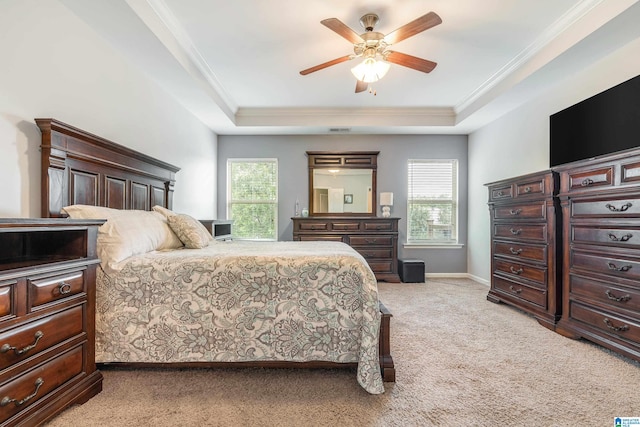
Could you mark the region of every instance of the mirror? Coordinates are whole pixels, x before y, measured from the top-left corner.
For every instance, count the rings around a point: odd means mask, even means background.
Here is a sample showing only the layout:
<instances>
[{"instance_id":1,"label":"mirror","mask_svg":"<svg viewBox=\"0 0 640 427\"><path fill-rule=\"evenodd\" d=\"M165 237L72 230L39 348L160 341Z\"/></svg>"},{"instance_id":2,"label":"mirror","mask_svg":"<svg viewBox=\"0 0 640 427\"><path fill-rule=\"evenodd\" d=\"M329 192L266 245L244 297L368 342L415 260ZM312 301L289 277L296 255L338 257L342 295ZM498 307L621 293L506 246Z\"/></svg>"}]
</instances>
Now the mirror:
<instances>
[{"instance_id":1,"label":"mirror","mask_svg":"<svg viewBox=\"0 0 640 427\"><path fill-rule=\"evenodd\" d=\"M376 208L376 186L377 156L379 152L307 152L309 164L309 209L310 215L353 216L375 216Z\"/></svg>"}]
</instances>

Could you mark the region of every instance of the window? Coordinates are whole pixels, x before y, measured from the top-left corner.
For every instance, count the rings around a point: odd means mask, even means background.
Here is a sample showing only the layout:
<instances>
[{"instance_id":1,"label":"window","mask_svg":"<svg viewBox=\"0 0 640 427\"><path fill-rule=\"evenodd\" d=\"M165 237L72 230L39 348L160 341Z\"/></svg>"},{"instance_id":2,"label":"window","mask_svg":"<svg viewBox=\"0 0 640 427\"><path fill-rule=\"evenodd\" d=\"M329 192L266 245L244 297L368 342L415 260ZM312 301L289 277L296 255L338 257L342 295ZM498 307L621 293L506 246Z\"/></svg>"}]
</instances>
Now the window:
<instances>
[{"instance_id":1,"label":"window","mask_svg":"<svg viewBox=\"0 0 640 427\"><path fill-rule=\"evenodd\" d=\"M432 243L457 243L457 184L458 164L457 160L408 160L408 223L407 240L409 244Z\"/></svg>"},{"instance_id":2,"label":"window","mask_svg":"<svg viewBox=\"0 0 640 427\"><path fill-rule=\"evenodd\" d=\"M228 187L227 218L234 220L233 227L233 235L236 239L259 240L277 240L277 220L278 202L277 186L278 181L277 172L278 168L277 159L228 159L227 164L227 179Z\"/></svg>"}]
</instances>

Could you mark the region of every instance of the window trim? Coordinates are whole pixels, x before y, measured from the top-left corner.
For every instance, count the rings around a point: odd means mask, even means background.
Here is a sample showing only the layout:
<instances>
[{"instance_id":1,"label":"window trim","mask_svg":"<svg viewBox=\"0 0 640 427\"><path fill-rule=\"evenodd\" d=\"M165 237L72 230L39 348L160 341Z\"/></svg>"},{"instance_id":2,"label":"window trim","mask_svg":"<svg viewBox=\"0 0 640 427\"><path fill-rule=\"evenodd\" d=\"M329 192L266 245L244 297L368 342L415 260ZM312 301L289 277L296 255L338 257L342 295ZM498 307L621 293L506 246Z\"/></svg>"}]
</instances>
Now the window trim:
<instances>
[{"instance_id":1,"label":"window trim","mask_svg":"<svg viewBox=\"0 0 640 427\"><path fill-rule=\"evenodd\" d=\"M240 238L233 236L235 240L260 241L278 241L279 231L278 227L279 219L278 215L279 207L279 167L278 158L227 158L226 168L227 166L227 184L226 217L230 219L230 207L232 203L239 204L266 204L275 205L275 213L274 218L275 226L273 238L266 238L252 239ZM274 202L267 200L261 200L251 201L251 203L239 201L234 202L231 198L232 193L231 189L232 183L230 165L233 163L274 163L276 168L275 173L275 181L276 185L275 198Z\"/></svg>"}]
</instances>

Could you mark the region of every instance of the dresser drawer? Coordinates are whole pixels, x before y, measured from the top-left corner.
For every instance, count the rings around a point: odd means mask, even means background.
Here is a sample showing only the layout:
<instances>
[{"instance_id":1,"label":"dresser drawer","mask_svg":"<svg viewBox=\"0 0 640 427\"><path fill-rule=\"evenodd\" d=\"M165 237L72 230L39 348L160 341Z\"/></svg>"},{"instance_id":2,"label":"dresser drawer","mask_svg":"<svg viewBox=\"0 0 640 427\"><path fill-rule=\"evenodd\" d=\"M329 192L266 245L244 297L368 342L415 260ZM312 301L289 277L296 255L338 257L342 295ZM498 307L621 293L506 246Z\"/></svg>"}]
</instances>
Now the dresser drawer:
<instances>
[{"instance_id":1,"label":"dresser drawer","mask_svg":"<svg viewBox=\"0 0 640 427\"><path fill-rule=\"evenodd\" d=\"M508 242L494 241L494 254L511 258L533 261L542 263L546 261L547 257L547 245L541 245L527 244L519 242Z\"/></svg>"},{"instance_id":2,"label":"dresser drawer","mask_svg":"<svg viewBox=\"0 0 640 427\"><path fill-rule=\"evenodd\" d=\"M15 308L13 303L15 292L15 288L17 283L14 281L10 281L12 282L7 282L0 285L0 320L11 317L16 315Z\"/></svg>"},{"instance_id":3,"label":"dresser drawer","mask_svg":"<svg viewBox=\"0 0 640 427\"><path fill-rule=\"evenodd\" d=\"M331 225L332 229L336 231L356 231L360 230L360 223L358 222L338 222L334 221Z\"/></svg>"},{"instance_id":4,"label":"dresser drawer","mask_svg":"<svg viewBox=\"0 0 640 427\"><path fill-rule=\"evenodd\" d=\"M532 280L544 286L546 283L547 269L543 267L535 267L524 264L507 261L498 258L494 260L495 272L498 273L502 273L510 276Z\"/></svg>"},{"instance_id":5,"label":"dresser drawer","mask_svg":"<svg viewBox=\"0 0 640 427\"><path fill-rule=\"evenodd\" d=\"M546 242L547 240L547 224L545 223L531 225L527 225L515 223L502 223L498 224L494 224L494 238L521 240L528 240Z\"/></svg>"},{"instance_id":6,"label":"dresser drawer","mask_svg":"<svg viewBox=\"0 0 640 427\"><path fill-rule=\"evenodd\" d=\"M567 175L569 187L569 191L576 190L582 190L594 187L611 186L613 183L613 179L614 173L612 164L607 166L599 167L594 169L570 172Z\"/></svg>"},{"instance_id":7,"label":"dresser drawer","mask_svg":"<svg viewBox=\"0 0 640 427\"><path fill-rule=\"evenodd\" d=\"M0 334L0 370L4 369L19 361L27 358L65 340L81 334L83 330L83 304L64 311L36 321L25 324Z\"/></svg>"},{"instance_id":8,"label":"dresser drawer","mask_svg":"<svg viewBox=\"0 0 640 427\"><path fill-rule=\"evenodd\" d=\"M308 235L299 235L299 241L328 241L343 242L343 236L341 235L328 235L314 234L310 234Z\"/></svg>"},{"instance_id":9,"label":"dresser drawer","mask_svg":"<svg viewBox=\"0 0 640 427\"><path fill-rule=\"evenodd\" d=\"M599 200L595 201L589 200L574 200L571 205L571 217L575 218L596 217L609 217L613 218L634 217L640 217L640 199L636 198L629 198L627 199Z\"/></svg>"},{"instance_id":10,"label":"dresser drawer","mask_svg":"<svg viewBox=\"0 0 640 427\"><path fill-rule=\"evenodd\" d=\"M349 236L349 244L352 246L393 246L394 236L373 236Z\"/></svg>"},{"instance_id":11,"label":"dresser drawer","mask_svg":"<svg viewBox=\"0 0 640 427\"><path fill-rule=\"evenodd\" d=\"M6 421L11 417L56 389L83 372L84 359L82 345L54 358L43 365L31 370L0 387L0 422Z\"/></svg>"},{"instance_id":12,"label":"dresser drawer","mask_svg":"<svg viewBox=\"0 0 640 427\"><path fill-rule=\"evenodd\" d=\"M529 285L518 281L506 279L496 275L493 275L493 285L494 289L501 292L509 295L529 302L546 309L547 304L546 299L546 290Z\"/></svg>"},{"instance_id":13,"label":"dresser drawer","mask_svg":"<svg viewBox=\"0 0 640 427\"><path fill-rule=\"evenodd\" d=\"M376 248L366 249L368 248L353 247L366 259L377 259L375 258L392 259L392 248L374 249Z\"/></svg>"},{"instance_id":14,"label":"dresser drawer","mask_svg":"<svg viewBox=\"0 0 640 427\"><path fill-rule=\"evenodd\" d=\"M326 231L330 230L330 222L320 221L308 221L302 220L298 222L299 230L306 231Z\"/></svg>"},{"instance_id":15,"label":"dresser drawer","mask_svg":"<svg viewBox=\"0 0 640 427\"><path fill-rule=\"evenodd\" d=\"M533 180L525 182L519 183L516 186L516 192L517 196L537 195L541 195L545 193L545 183L544 178L538 178Z\"/></svg>"},{"instance_id":16,"label":"dresser drawer","mask_svg":"<svg viewBox=\"0 0 640 427\"><path fill-rule=\"evenodd\" d=\"M572 248L570 256L570 260L571 268L582 268L582 269L612 276L621 277L634 280L640 279L640 261L611 255L606 253L592 253L582 252Z\"/></svg>"},{"instance_id":17,"label":"dresser drawer","mask_svg":"<svg viewBox=\"0 0 640 427\"><path fill-rule=\"evenodd\" d=\"M491 201L502 200L507 200L513 198L513 193L511 184L506 186L491 188L489 197Z\"/></svg>"},{"instance_id":18,"label":"dresser drawer","mask_svg":"<svg viewBox=\"0 0 640 427\"><path fill-rule=\"evenodd\" d=\"M367 260L367 262L374 273L394 273L394 264L392 260Z\"/></svg>"},{"instance_id":19,"label":"dresser drawer","mask_svg":"<svg viewBox=\"0 0 640 427\"><path fill-rule=\"evenodd\" d=\"M394 223L385 221L375 221L371 222L365 221L362 224L362 229L365 231L394 231Z\"/></svg>"},{"instance_id":20,"label":"dresser drawer","mask_svg":"<svg viewBox=\"0 0 640 427\"><path fill-rule=\"evenodd\" d=\"M637 289L631 289L607 282L575 275L570 275L570 290L572 297L583 298L588 299L606 305L611 306L613 310L622 309L632 311L640 314L640 287Z\"/></svg>"},{"instance_id":21,"label":"dresser drawer","mask_svg":"<svg viewBox=\"0 0 640 427\"><path fill-rule=\"evenodd\" d=\"M39 277L36 279L28 279L28 287L30 299L30 307L34 308L47 303L72 296L85 291L84 283L84 270L70 272L44 277Z\"/></svg>"},{"instance_id":22,"label":"dresser drawer","mask_svg":"<svg viewBox=\"0 0 640 427\"><path fill-rule=\"evenodd\" d=\"M500 206L495 208L495 219L525 220L541 220L546 219L546 206L544 202L538 202L540 203L521 204L517 204L505 206Z\"/></svg>"},{"instance_id":23,"label":"dresser drawer","mask_svg":"<svg viewBox=\"0 0 640 427\"><path fill-rule=\"evenodd\" d=\"M574 243L597 244L610 245L622 247L636 248L640 248L640 229L636 228L620 228L594 227L578 225L571 225L571 239Z\"/></svg>"},{"instance_id":24,"label":"dresser drawer","mask_svg":"<svg viewBox=\"0 0 640 427\"><path fill-rule=\"evenodd\" d=\"M640 325L638 319L633 320L616 314L585 305L572 301L570 304L570 317L575 320L582 322L607 333L617 336L629 341L636 343L640 342Z\"/></svg>"}]
</instances>

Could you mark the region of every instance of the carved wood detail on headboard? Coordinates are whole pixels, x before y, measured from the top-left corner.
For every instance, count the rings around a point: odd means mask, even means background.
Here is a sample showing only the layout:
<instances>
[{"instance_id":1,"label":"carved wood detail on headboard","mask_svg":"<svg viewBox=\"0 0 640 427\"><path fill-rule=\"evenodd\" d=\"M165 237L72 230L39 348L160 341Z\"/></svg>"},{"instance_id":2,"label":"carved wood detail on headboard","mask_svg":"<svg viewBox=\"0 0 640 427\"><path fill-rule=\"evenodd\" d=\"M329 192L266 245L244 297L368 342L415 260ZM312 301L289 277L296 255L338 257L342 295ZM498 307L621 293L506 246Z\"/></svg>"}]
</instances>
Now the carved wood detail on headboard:
<instances>
[{"instance_id":1,"label":"carved wood detail on headboard","mask_svg":"<svg viewBox=\"0 0 640 427\"><path fill-rule=\"evenodd\" d=\"M62 217L61 210L64 206L75 204L84 204L109 207L119 209L133 209L150 210L153 205L160 205L171 209L176 174L180 169L174 166L51 118L37 118L35 120L42 133L41 152L41 217Z\"/></svg>"}]
</instances>

